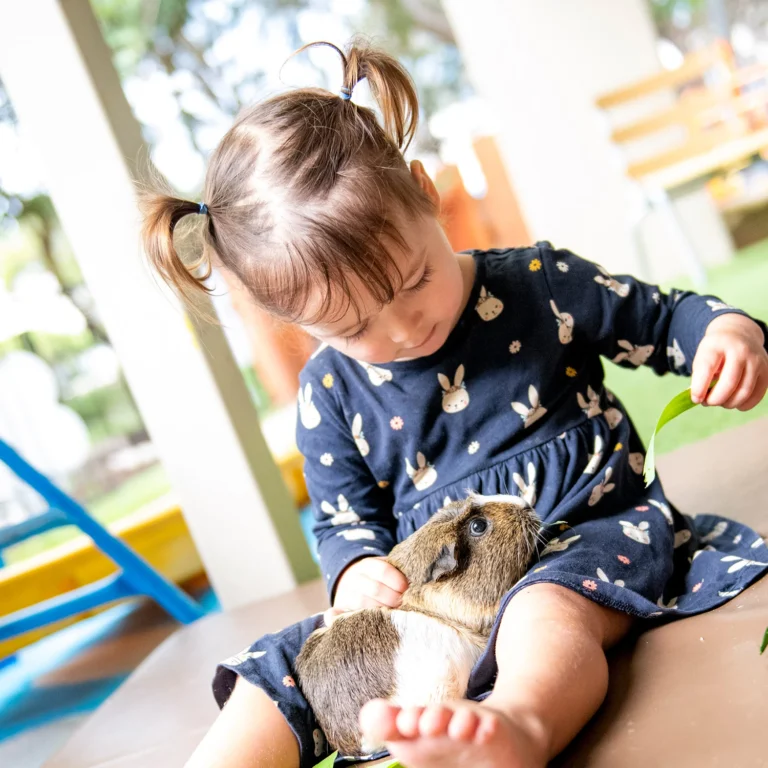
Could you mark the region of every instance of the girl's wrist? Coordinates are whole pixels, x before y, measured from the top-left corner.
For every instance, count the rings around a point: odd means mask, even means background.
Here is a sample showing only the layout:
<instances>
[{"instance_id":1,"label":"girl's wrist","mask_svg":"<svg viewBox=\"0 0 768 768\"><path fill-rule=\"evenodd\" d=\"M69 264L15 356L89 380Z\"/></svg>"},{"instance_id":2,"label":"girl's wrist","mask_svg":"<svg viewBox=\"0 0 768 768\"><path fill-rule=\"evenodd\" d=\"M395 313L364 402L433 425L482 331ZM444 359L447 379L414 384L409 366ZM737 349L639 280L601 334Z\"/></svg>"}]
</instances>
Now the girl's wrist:
<instances>
[{"instance_id":1,"label":"girl's wrist","mask_svg":"<svg viewBox=\"0 0 768 768\"><path fill-rule=\"evenodd\" d=\"M748 317L735 313L728 313L715 318L707 326L706 335L711 335L723 333L737 333L748 337L762 346L764 345L766 340L763 331L758 324Z\"/></svg>"}]
</instances>

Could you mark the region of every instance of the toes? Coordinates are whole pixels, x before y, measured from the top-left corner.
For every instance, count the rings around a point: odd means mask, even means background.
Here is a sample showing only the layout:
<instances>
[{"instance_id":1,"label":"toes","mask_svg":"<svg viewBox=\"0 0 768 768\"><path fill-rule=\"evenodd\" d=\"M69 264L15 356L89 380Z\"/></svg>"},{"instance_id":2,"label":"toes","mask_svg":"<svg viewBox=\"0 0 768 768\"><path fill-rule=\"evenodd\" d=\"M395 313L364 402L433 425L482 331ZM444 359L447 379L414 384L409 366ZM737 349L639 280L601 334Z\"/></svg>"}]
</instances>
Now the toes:
<instances>
[{"instance_id":1,"label":"toes","mask_svg":"<svg viewBox=\"0 0 768 768\"><path fill-rule=\"evenodd\" d=\"M397 721L400 708L382 699L375 699L365 704L360 712L359 721L361 730L366 744L378 746L388 740L400 738Z\"/></svg>"},{"instance_id":2,"label":"toes","mask_svg":"<svg viewBox=\"0 0 768 768\"><path fill-rule=\"evenodd\" d=\"M475 743L479 745L487 744L497 736L500 726L499 717L493 712L484 711L480 716L478 725L475 734Z\"/></svg>"},{"instance_id":3,"label":"toes","mask_svg":"<svg viewBox=\"0 0 768 768\"><path fill-rule=\"evenodd\" d=\"M401 710L397 716L397 728L403 738L411 739L419 736L420 730L419 726L421 717L425 707L408 707Z\"/></svg>"},{"instance_id":4,"label":"toes","mask_svg":"<svg viewBox=\"0 0 768 768\"><path fill-rule=\"evenodd\" d=\"M472 741L474 738L481 719L474 709L467 707L463 707L455 710L448 727L448 734L449 738L455 741Z\"/></svg>"},{"instance_id":5,"label":"toes","mask_svg":"<svg viewBox=\"0 0 768 768\"><path fill-rule=\"evenodd\" d=\"M432 738L445 735L454 713L453 710L437 705L433 705L425 708L419 721L419 734L424 737Z\"/></svg>"}]
</instances>

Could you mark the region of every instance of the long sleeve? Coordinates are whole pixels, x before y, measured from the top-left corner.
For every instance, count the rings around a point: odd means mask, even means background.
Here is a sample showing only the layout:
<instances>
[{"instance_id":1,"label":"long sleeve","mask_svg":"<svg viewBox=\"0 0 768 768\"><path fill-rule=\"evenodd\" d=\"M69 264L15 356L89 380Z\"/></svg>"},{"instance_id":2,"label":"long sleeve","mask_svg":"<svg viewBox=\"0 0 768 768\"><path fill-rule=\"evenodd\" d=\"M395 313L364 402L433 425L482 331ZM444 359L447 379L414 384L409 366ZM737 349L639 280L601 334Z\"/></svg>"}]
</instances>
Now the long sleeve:
<instances>
[{"instance_id":1,"label":"long sleeve","mask_svg":"<svg viewBox=\"0 0 768 768\"><path fill-rule=\"evenodd\" d=\"M560 333L587 344L596 346L601 355L624 367L650 366L659 375L670 372L690 376L693 359L710 322L725 313L745 313L724 303L714 296L702 296L691 292L674 290L666 294L657 286L647 284L625 275L611 276L600 267L565 250L556 250L547 244L539 244L541 263L550 289L552 310L560 327ZM755 321L766 333L765 323Z\"/></svg>"},{"instance_id":2,"label":"long sleeve","mask_svg":"<svg viewBox=\"0 0 768 768\"><path fill-rule=\"evenodd\" d=\"M378 486L364 459L369 449L361 429L352 435L352 425L348 425L337 399L338 384L329 373L319 380L305 370L300 381L297 445L305 458L305 475L315 521L313 529L318 541L318 553L329 593L332 598L340 573L351 563L366 556L387 555L395 544L396 521L392 513L391 491Z\"/></svg>"}]
</instances>

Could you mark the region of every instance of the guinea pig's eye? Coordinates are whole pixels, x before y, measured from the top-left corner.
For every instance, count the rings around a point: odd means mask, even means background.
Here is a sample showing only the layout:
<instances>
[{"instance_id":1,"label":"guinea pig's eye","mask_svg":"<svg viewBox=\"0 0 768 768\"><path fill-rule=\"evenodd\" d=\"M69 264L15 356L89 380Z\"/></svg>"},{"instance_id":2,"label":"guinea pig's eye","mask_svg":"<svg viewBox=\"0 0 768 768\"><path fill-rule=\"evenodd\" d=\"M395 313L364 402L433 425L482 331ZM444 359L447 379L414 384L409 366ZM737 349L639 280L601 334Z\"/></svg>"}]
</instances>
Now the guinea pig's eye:
<instances>
[{"instance_id":1,"label":"guinea pig's eye","mask_svg":"<svg viewBox=\"0 0 768 768\"><path fill-rule=\"evenodd\" d=\"M469 528L469 532L471 536L478 537L482 535L487 531L489 524L485 518L475 518L470 521Z\"/></svg>"}]
</instances>

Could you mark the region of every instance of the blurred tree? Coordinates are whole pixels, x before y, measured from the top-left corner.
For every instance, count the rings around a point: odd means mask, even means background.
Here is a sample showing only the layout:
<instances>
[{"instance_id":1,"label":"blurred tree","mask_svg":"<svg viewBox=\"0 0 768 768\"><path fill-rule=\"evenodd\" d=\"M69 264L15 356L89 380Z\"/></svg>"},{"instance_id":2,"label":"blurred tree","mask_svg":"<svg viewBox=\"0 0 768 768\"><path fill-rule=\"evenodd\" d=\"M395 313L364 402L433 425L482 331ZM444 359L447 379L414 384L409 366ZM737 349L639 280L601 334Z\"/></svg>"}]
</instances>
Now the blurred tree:
<instances>
[{"instance_id":1,"label":"blurred tree","mask_svg":"<svg viewBox=\"0 0 768 768\"><path fill-rule=\"evenodd\" d=\"M734 28L738 26L748 29L755 38L768 44L768 3L763 0L649 0L653 16L661 36L672 41L684 54L716 38L732 40ZM748 58L735 45L737 57Z\"/></svg>"},{"instance_id":2,"label":"blurred tree","mask_svg":"<svg viewBox=\"0 0 768 768\"><path fill-rule=\"evenodd\" d=\"M156 67L169 76L175 76L174 96L179 113L194 148L202 155L207 153L200 140L200 129L219 118L226 124L246 104L251 102L265 79L264 69L243 72L242 67L214 52L217 42L241 25L245 15L255 7L249 0L221 0L214 9L202 0L91 0L122 78L147 75ZM452 32L438 0L368 0L362 16L348 19L350 26L361 33L384 39L388 49L409 67L418 82L424 113L428 117L466 88L462 75L460 59ZM332 0L264 0L258 5L263 25L279 19L282 23L293 48L305 43L299 32L300 13L304 11L333 14ZM427 147L433 148L429 136L425 131L419 138ZM275 67L265 52L264 66ZM152 142L151 128L147 139Z\"/></svg>"}]
</instances>

